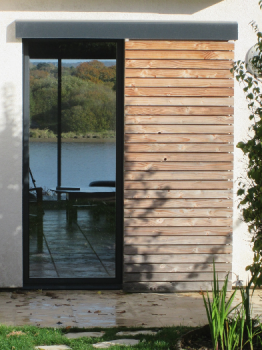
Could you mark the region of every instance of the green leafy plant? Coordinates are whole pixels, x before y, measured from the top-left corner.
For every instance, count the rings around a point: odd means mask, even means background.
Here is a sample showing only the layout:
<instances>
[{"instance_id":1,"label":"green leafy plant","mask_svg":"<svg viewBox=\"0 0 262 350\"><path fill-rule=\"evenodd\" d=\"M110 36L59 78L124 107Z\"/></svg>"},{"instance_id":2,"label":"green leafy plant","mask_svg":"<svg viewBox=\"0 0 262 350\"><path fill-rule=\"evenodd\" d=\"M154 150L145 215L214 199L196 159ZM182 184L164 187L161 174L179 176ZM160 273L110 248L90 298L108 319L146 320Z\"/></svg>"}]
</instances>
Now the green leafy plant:
<instances>
[{"instance_id":1,"label":"green leafy plant","mask_svg":"<svg viewBox=\"0 0 262 350\"><path fill-rule=\"evenodd\" d=\"M236 310L234 317L231 319L226 319L225 323L224 332L224 340L225 348L228 350L232 350L236 349L239 345L241 350L243 346L243 345L244 323L245 325L245 310L243 306L241 306L240 310Z\"/></svg>"},{"instance_id":2,"label":"green leafy plant","mask_svg":"<svg viewBox=\"0 0 262 350\"><path fill-rule=\"evenodd\" d=\"M243 61L235 62L232 70L235 74L237 81L243 86L243 90L245 94L250 112L249 118L251 122L249 129L251 135L248 139L238 143L237 147L241 149L247 160L247 173L239 182L239 188L237 193L240 199L239 207L242 209L243 219L247 223L249 231L252 237L253 247L253 263L246 267L254 277L252 281L258 285L262 285L262 196L262 136L262 104L261 81L247 71L247 67ZM255 23L252 23L252 27L256 31L257 37L257 42L255 46L257 51L257 55L250 62L259 76L262 76L262 32L259 32ZM259 1L260 8L262 8L262 0Z\"/></svg>"},{"instance_id":3,"label":"green leafy plant","mask_svg":"<svg viewBox=\"0 0 262 350\"><path fill-rule=\"evenodd\" d=\"M75 67L62 67L62 73L63 77L62 82L62 133L85 134L91 132L97 132L102 133L115 131L116 97L115 85L116 75L116 66L107 67L100 61L92 61L90 62L84 62ZM58 94L57 67L46 62L41 62L36 66L31 63L30 74L30 116L31 128L36 129L44 130L48 129L55 134L57 133L57 92ZM42 133L39 137L48 137ZM36 135L34 131L32 135Z\"/></svg>"},{"instance_id":4,"label":"green leafy plant","mask_svg":"<svg viewBox=\"0 0 262 350\"><path fill-rule=\"evenodd\" d=\"M248 282L246 287L240 289L242 300L240 303L233 307L232 306L237 290L234 291L226 301L226 297L228 282L228 276L227 274L221 291L219 288L218 276L216 275L215 264L213 261L213 275L212 298L210 297L208 291L206 299L203 294L203 299L208 320L213 347L214 350L222 349L223 350L241 350L243 349L254 350L254 341L262 343L260 336L262 332L262 326L258 318L253 320L252 316L251 297L254 292L254 288L251 294L251 289L252 285L257 286L257 283L253 284L254 280L257 280L255 276ZM231 316L233 311L234 311L233 316Z\"/></svg>"},{"instance_id":5,"label":"green leafy plant","mask_svg":"<svg viewBox=\"0 0 262 350\"><path fill-rule=\"evenodd\" d=\"M235 291L226 302L226 297L228 282L228 274L226 277L222 288L220 292L218 278L217 274L216 276L215 264L213 261L213 278L212 297L212 301L207 291L207 301L203 294L203 299L206 311L210 329L212 341L213 346L214 350L218 350L219 342L223 350L224 348L224 331L225 323L229 315L237 306L231 309L230 309L236 293Z\"/></svg>"},{"instance_id":6,"label":"green leafy plant","mask_svg":"<svg viewBox=\"0 0 262 350\"><path fill-rule=\"evenodd\" d=\"M251 287L253 283L257 276L253 275L250 281L249 280L246 286L246 287L240 289L242 300L242 306L244 310L245 320L245 336L246 340L244 345L249 344L249 346L250 350L253 350L253 340L254 338L258 339L258 335L261 334L262 330L261 329L261 325L259 319L252 319L251 315L252 311L251 305L251 301L250 299L253 294L256 287L256 284L255 284L252 292L250 297ZM255 325L257 324L258 326Z\"/></svg>"}]
</instances>

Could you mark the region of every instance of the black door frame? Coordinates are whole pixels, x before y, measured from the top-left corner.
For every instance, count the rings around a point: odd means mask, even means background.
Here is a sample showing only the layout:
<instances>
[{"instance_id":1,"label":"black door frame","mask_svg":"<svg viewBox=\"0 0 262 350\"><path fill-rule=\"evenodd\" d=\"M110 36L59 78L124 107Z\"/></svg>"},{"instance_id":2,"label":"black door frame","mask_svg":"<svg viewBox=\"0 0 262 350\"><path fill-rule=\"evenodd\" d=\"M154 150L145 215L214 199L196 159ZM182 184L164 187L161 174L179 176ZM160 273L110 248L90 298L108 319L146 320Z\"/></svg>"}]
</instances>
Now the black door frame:
<instances>
[{"instance_id":1,"label":"black door frame","mask_svg":"<svg viewBox=\"0 0 262 350\"><path fill-rule=\"evenodd\" d=\"M72 278L68 279L64 278L29 278L29 144L30 104L29 67L30 47L35 49L36 43L40 48L42 43L53 43L54 47L58 47L57 42L61 40L53 39L23 39L23 287L27 289L122 289L123 261L123 167L124 133L124 40L94 40L84 39L78 40L84 43L97 42L115 42L117 46L116 59L117 63L116 80L116 176L116 185L117 187L116 196L116 278ZM72 42L76 42L78 39L62 39L65 44ZM57 57L40 57L38 58L57 58ZM67 58L76 58L74 57L64 57Z\"/></svg>"}]
</instances>

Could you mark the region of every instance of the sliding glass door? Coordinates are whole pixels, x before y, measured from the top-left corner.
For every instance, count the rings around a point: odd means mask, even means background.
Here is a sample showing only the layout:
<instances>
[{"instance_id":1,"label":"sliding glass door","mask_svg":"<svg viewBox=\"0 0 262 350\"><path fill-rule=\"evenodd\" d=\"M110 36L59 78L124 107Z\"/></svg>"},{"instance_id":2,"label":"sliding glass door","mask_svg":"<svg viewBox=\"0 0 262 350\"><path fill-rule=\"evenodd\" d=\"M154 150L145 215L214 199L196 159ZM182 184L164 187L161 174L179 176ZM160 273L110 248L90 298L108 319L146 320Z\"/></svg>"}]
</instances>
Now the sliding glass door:
<instances>
[{"instance_id":1,"label":"sliding glass door","mask_svg":"<svg viewBox=\"0 0 262 350\"><path fill-rule=\"evenodd\" d=\"M120 285L121 280L122 202L121 190L122 176L122 139L121 135L122 121L122 98L121 94L122 76L122 50L120 42L54 40L56 41L29 41L25 43L25 95L24 100L28 107L24 114L25 133L24 138L24 227L25 238L24 255L24 280L27 285L46 287L88 287L104 286L108 288Z\"/></svg>"}]
</instances>

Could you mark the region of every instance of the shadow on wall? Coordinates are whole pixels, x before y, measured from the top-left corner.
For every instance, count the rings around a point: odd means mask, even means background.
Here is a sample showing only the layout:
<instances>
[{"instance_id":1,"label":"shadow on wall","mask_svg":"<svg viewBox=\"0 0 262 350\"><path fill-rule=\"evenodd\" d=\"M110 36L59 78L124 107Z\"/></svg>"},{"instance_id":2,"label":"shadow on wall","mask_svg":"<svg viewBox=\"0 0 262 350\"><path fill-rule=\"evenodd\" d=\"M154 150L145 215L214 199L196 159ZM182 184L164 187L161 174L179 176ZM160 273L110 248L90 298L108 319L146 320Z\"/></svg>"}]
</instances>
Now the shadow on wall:
<instances>
[{"instance_id":1,"label":"shadow on wall","mask_svg":"<svg viewBox=\"0 0 262 350\"><path fill-rule=\"evenodd\" d=\"M20 38L16 38L16 22L14 21L6 27L6 42L9 43L22 43L22 39Z\"/></svg>"},{"instance_id":2,"label":"shadow on wall","mask_svg":"<svg viewBox=\"0 0 262 350\"><path fill-rule=\"evenodd\" d=\"M223 1L224 0L161 0L163 1L155 0L148 0L144 1L138 0L129 1L125 0L74 0L76 1L68 0L47 0L43 2L42 0L29 1L13 0L1 0L0 11L42 11L49 12L53 11L66 12L118 12L141 13L179 14L187 14L189 15L197 12Z\"/></svg>"},{"instance_id":3,"label":"shadow on wall","mask_svg":"<svg viewBox=\"0 0 262 350\"><path fill-rule=\"evenodd\" d=\"M14 100L14 95L15 87L11 84L5 84L1 91L1 108L2 112L0 118L0 136L1 140L0 157L0 163L1 167L0 176L0 237L1 241L0 248L0 287L22 287L22 234L21 219L22 215L21 211L22 199L21 195L22 191L22 149L21 144L22 132L18 118L19 114L16 109L16 104Z\"/></svg>"},{"instance_id":4,"label":"shadow on wall","mask_svg":"<svg viewBox=\"0 0 262 350\"><path fill-rule=\"evenodd\" d=\"M216 270L219 276L220 284L224 279L228 271L232 280L232 271L230 248L232 244L232 233L224 235L207 235L208 227L203 229L203 233L185 233L184 228L189 229L194 220L183 213L196 207L188 205L186 210L182 209L179 198L170 200L168 194L172 189L172 173L169 182L160 188L148 188L148 190L160 190L154 198L149 199L141 194L141 189L133 189L131 196L126 195L129 189L127 182L131 179L126 179L125 220L125 242L124 252L125 256L124 273L124 290L132 292L175 292L188 291L188 284L192 283L192 290L211 290L213 260L216 264ZM150 186L158 172L152 169L147 172L141 172L138 185L146 182ZM181 218L188 219L188 225L181 227L177 226L171 227L164 223L171 219ZM174 234L165 233L169 228L174 229ZM175 209L180 212L175 216L171 213ZM145 237L142 232L145 228L149 229ZM195 243L190 243L190 239L198 238ZM147 205L140 205L141 201L146 201ZM214 229L215 227L210 224L210 229ZM217 237L219 242L215 243ZM212 221L212 217L208 218Z\"/></svg>"}]
</instances>

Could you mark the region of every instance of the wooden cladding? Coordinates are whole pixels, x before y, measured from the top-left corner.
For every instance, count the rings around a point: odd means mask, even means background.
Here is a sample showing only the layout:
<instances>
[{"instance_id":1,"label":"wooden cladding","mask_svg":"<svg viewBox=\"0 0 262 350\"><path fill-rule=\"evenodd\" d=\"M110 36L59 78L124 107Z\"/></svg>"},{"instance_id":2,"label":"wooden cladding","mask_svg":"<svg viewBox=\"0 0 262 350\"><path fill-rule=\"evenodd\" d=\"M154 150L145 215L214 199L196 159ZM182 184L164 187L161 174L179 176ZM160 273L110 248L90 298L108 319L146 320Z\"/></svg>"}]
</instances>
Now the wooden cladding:
<instances>
[{"instance_id":1,"label":"wooden cladding","mask_svg":"<svg viewBox=\"0 0 262 350\"><path fill-rule=\"evenodd\" d=\"M232 252L232 230L233 110L234 82L230 71L234 54L234 44L229 42L157 41L131 40L125 43L125 125L124 200L124 289L132 291L194 291L210 289L212 278L212 262L215 261L219 279L223 280L227 272L231 270Z\"/></svg>"},{"instance_id":2,"label":"wooden cladding","mask_svg":"<svg viewBox=\"0 0 262 350\"><path fill-rule=\"evenodd\" d=\"M126 50L151 50L149 51L156 50L172 50L179 51L177 50L196 51L203 50L208 52L214 50L225 51L229 51L229 52L234 50L234 43L217 41L210 42L204 41L205 42L193 41L155 41L145 40L141 41L137 40L132 40L127 42L126 43Z\"/></svg>"}]
</instances>

